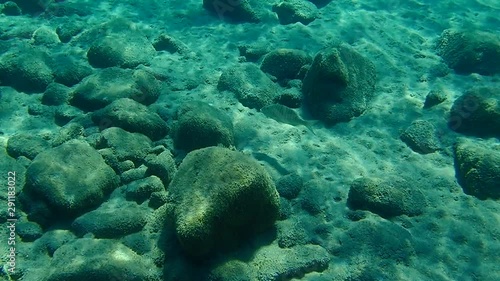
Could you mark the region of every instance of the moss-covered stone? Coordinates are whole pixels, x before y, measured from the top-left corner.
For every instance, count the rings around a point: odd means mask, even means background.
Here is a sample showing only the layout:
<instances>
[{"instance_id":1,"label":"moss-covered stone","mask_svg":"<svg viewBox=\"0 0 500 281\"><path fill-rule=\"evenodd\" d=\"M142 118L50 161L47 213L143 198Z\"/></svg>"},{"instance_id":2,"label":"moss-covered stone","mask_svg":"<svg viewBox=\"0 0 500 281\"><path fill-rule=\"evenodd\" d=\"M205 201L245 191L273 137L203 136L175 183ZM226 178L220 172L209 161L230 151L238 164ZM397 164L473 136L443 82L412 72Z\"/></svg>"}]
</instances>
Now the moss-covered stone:
<instances>
[{"instance_id":1,"label":"moss-covered stone","mask_svg":"<svg viewBox=\"0 0 500 281\"><path fill-rule=\"evenodd\" d=\"M81 109L90 111L102 108L119 99L124 98L130 98L141 104L148 105L156 101L160 93L160 86L158 81L149 73L143 70L126 70L118 68L109 68L98 71L84 80L74 89L70 103Z\"/></svg>"},{"instance_id":2,"label":"moss-covered stone","mask_svg":"<svg viewBox=\"0 0 500 281\"><path fill-rule=\"evenodd\" d=\"M100 239L82 238L66 244L62 246L55 252L51 263L50 270L47 274L47 281L87 280L102 281L118 280L125 281L159 281L160 279L155 273L155 265L149 260L140 256L119 242L108 239Z\"/></svg>"},{"instance_id":3,"label":"moss-covered stone","mask_svg":"<svg viewBox=\"0 0 500 281\"><path fill-rule=\"evenodd\" d=\"M367 108L374 93L376 80L376 72L374 64L347 45L341 44L340 46L328 48L319 52L315 57L304 79L302 89L307 107L313 116L318 119L323 121L328 125L333 125L340 122L347 122L353 118L362 114Z\"/></svg>"},{"instance_id":4,"label":"moss-covered stone","mask_svg":"<svg viewBox=\"0 0 500 281\"><path fill-rule=\"evenodd\" d=\"M21 47L5 54L0 57L0 83L3 85L10 86L19 91L31 92L43 92L46 88L53 80L53 71L49 66L47 62L49 60L47 54L36 48L30 47Z\"/></svg>"},{"instance_id":5,"label":"moss-covered stone","mask_svg":"<svg viewBox=\"0 0 500 281\"><path fill-rule=\"evenodd\" d=\"M219 91L228 91L234 94L239 101L246 107L259 109L267 105L270 105L278 95L278 89L271 79L255 65L250 63L245 63L228 69L223 72L219 80L217 87Z\"/></svg>"},{"instance_id":6,"label":"moss-covered stone","mask_svg":"<svg viewBox=\"0 0 500 281\"><path fill-rule=\"evenodd\" d=\"M151 111L145 106L131 99L125 98L115 101L104 108L93 113L92 118L95 124L104 129L111 127L119 127L131 133L141 133L153 140L158 140L164 137L167 133L168 129L166 124L156 113Z\"/></svg>"},{"instance_id":7,"label":"moss-covered stone","mask_svg":"<svg viewBox=\"0 0 500 281\"><path fill-rule=\"evenodd\" d=\"M464 94L455 100L450 111L448 123L449 127L454 131L470 135L482 137L495 137L500 138L500 93L496 87L480 87L467 90Z\"/></svg>"},{"instance_id":8,"label":"moss-covered stone","mask_svg":"<svg viewBox=\"0 0 500 281\"><path fill-rule=\"evenodd\" d=\"M485 143L470 141L472 140L461 139L454 145L455 163L455 168L457 172L457 178L466 193L481 199L485 199L489 198L496 199L500 199L500 148L492 146Z\"/></svg>"},{"instance_id":9,"label":"moss-covered stone","mask_svg":"<svg viewBox=\"0 0 500 281\"><path fill-rule=\"evenodd\" d=\"M199 102L193 102L184 105L179 109L178 116L178 121L175 126L174 133L174 143L177 148L189 151L200 148L221 145L227 147L234 145L234 134L232 122L228 116L221 111L205 103Z\"/></svg>"},{"instance_id":10,"label":"moss-covered stone","mask_svg":"<svg viewBox=\"0 0 500 281\"><path fill-rule=\"evenodd\" d=\"M497 33L481 32L473 30L462 31L458 30L448 29L443 31L437 42L436 48L437 52L450 67L460 74L478 73L482 75L492 75L500 73L500 66L497 61L500 61L500 38Z\"/></svg>"},{"instance_id":11,"label":"moss-covered stone","mask_svg":"<svg viewBox=\"0 0 500 281\"><path fill-rule=\"evenodd\" d=\"M38 196L46 202L53 211L57 211L60 216L71 216L83 213L90 208L95 207L104 201L106 195L110 193L117 185L117 178L115 172L104 161L100 154L91 147L86 142L78 140L74 140L65 143L59 146L45 151L37 155L27 170L27 178L26 191L31 194Z\"/></svg>"},{"instance_id":12,"label":"moss-covered stone","mask_svg":"<svg viewBox=\"0 0 500 281\"><path fill-rule=\"evenodd\" d=\"M146 223L147 213L147 208L142 207L133 202L123 202L111 201L104 204L97 209L89 212L77 218L72 224L72 228L76 234L82 236L88 233L92 233L97 238L115 238L124 236L139 231Z\"/></svg>"},{"instance_id":13,"label":"moss-covered stone","mask_svg":"<svg viewBox=\"0 0 500 281\"><path fill-rule=\"evenodd\" d=\"M409 183L405 180L396 176L390 176L386 179L372 178L360 178L355 180L351 185L348 196L347 202L350 208L355 209L368 210L383 217L391 217L401 215L415 216L422 213L427 204L423 193L417 189L411 188Z\"/></svg>"},{"instance_id":14,"label":"moss-covered stone","mask_svg":"<svg viewBox=\"0 0 500 281\"><path fill-rule=\"evenodd\" d=\"M291 49L277 49L267 54L264 58L261 65L261 70L275 77L279 80L289 79L295 79L304 65L311 63L312 59L308 54L303 51L299 50Z\"/></svg>"},{"instance_id":15,"label":"moss-covered stone","mask_svg":"<svg viewBox=\"0 0 500 281\"><path fill-rule=\"evenodd\" d=\"M406 143L412 150L418 153L424 154L433 153L439 149L439 141L436 135L436 131L434 125L428 121L424 120L416 120L402 133L400 137L402 141Z\"/></svg>"},{"instance_id":16,"label":"moss-covered stone","mask_svg":"<svg viewBox=\"0 0 500 281\"><path fill-rule=\"evenodd\" d=\"M87 53L87 57L89 62L92 66L101 68L112 67L134 68L140 64L147 64L154 54L155 50L147 38L131 32L130 33L120 34L110 34L97 39L90 47Z\"/></svg>"},{"instance_id":17,"label":"moss-covered stone","mask_svg":"<svg viewBox=\"0 0 500 281\"><path fill-rule=\"evenodd\" d=\"M33 159L40 153L50 148L51 148L50 141L46 139L42 136L38 134L32 133L21 133L11 136L7 143L7 151L11 157L16 158L21 156L25 156L29 159Z\"/></svg>"},{"instance_id":18,"label":"moss-covered stone","mask_svg":"<svg viewBox=\"0 0 500 281\"><path fill-rule=\"evenodd\" d=\"M277 13L280 23L284 25L295 23L299 22L305 25L307 25L316 19L319 15L318 8L314 4L309 1L305 0L290 0L284 1L278 3L273 6L273 11Z\"/></svg>"},{"instance_id":19,"label":"moss-covered stone","mask_svg":"<svg viewBox=\"0 0 500 281\"><path fill-rule=\"evenodd\" d=\"M271 178L259 163L247 155L224 148L218 147L211 147L193 151L188 154L181 164L177 173L168 189L171 200L170 204L174 206L173 217L177 237L185 251L192 256L202 256L217 250L232 248L249 236L262 231L272 226L279 215L279 197Z\"/></svg>"}]
</instances>

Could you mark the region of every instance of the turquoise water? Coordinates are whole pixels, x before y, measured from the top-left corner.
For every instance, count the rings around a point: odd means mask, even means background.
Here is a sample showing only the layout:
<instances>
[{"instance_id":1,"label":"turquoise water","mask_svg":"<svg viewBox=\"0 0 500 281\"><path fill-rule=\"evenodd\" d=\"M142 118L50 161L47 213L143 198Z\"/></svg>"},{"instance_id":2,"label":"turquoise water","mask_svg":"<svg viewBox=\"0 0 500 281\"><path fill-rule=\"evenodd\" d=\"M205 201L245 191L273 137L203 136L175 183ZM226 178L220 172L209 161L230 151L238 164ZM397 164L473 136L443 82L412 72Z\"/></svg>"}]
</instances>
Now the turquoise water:
<instances>
[{"instance_id":1,"label":"turquoise water","mask_svg":"<svg viewBox=\"0 0 500 281\"><path fill-rule=\"evenodd\" d=\"M83 280L259 280L357 280L500 280L500 245L500 39L499 2L494 0L454 1L303 0L273 1L254 0L156 1L0 0L0 139L1 187L0 280L48 281Z\"/></svg>"}]
</instances>

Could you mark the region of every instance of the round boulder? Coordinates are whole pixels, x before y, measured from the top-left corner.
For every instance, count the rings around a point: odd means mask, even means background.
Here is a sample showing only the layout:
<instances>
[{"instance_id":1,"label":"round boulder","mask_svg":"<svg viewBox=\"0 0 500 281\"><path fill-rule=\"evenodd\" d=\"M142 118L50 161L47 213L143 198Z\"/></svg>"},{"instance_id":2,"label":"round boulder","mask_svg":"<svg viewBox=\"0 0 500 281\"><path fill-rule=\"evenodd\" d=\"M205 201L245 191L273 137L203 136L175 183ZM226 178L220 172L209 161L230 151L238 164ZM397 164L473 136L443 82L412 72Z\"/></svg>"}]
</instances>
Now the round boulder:
<instances>
[{"instance_id":1,"label":"round boulder","mask_svg":"<svg viewBox=\"0 0 500 281\"><path fill-rule=\"evenodd\" d=\"M212 146L222 145L228 147L234 144L234 135L232 122L228 116L221 111L203 102L192 102L182 106L178 112L178 121L176 124L174 136L174 143L177 148L189 151L196 149Z\"/></svg>"},{"instance_id":2,"label":"round boulder","mask_svg":"<svg viewBox=\"0 0 500 281\"><path fill-rule=\"evenodd\" d=\"M159 96L160 92L160 84L151 74L143 70L126 70L118 68L106 68L90 76L77 86L74 91L70 103L79 108L85 110L94 110L99 109L121 98L130 98L142 104L149 105L155 102Z\"/></svg>"},{"instance_id":3,"label":"round boulder","mask_svg":"<svg viewBox=\"0 0 500 281\"><path fill-rule=\"evenodd\" d=\"M254 159L242 153L219 147L211 147L193 151L188 154L181 164L176 175L168 188L177 238L185 251L192 256L204 256L218 249L227 249L235 247L247 237L271 227L279 216L279 196L271 178L261 165Z\"/></svg>"},{"instance_id":4,"label":"round boulder","mask_svg":"<svg viewBox=\"0 0 500 281\"><path fill-rule=\"evenodd\" d=\"M95 41L87 52L87 57L90 64L95 67L100 68L112 67L133 68L141 64L147 64L152 58L155 53L155 50L150 42L144 37L138 35L130 34L121 35L113 34L104 37Z\"/></svg>"},{"instance_id":5,"label":"round boulder","mask_svg":"<svg viewBox=\"0 0 500 281\"><path fill-rule=\"evenodd\" d=\"M51 83L46 89L44 93L43 94L42 99L41 101L43 105L52 105L57 106L66 104L69 99L69 96L70 88L67 87L61 84L55 83Z\"/></svg>"},{"instance_id":6,"label":"round boulder","mask_svg":"<svg viewBox=\"0 0 500 281\"><path fill-rule=\"evenodd\" d=\"M500 138L500 95L498 88L490 87L482 87L480 88L473 88L468 90L455 101L450 111L448 123L449 127L454 131L475 136L484 137L495 137Z\"/></svg>"},{"instance_id":7,"label":"round boulder","mask_svg":"<svg viewBox=\"0 0 500 281\"><path fill-rule=\"evenodd\" d=\"M43 92L46 88L53 80L53 72L46 62L47 60L46 55L41 52L27 48L22 48L24 49L9 53L0 57L0 84L12 87L19 91L23 91L31 93L36 92Z\"/></svg>"},{"instance_id":8,"label":"round boulder","mask_svg":"<svg viewBox=\"0 0 500 281\"><path fill-rule=\"evenodd\" d=\"M111 148L118 161L132 160L135 163L141 164L151 148L151 140L143 134L135 133L131 133L117 127L111 127L106 129L101 132L102 137L106 144L106 148Z\"/></svg>"},{"instance_id":9,"label":"round boulder","mask_svg":"<svg viewBox=\"0 0 500 281\"><path fill-rule=\"evenodd\" d=\"M11 1L8 1L4 3L2 9L0 9L0 11L4 14L8 16L18 16L22 14L22 10L20 8L15 2Z\"/></svg>"},{"instance_id":10,"label":"round boulder","mask_svg":"<svg viewBox=\"0 0 500 281\"><path fill-rule=\"evenodd\" d=\"M75 21L71 21L65 22L60 25L56 28L56 33L58 36L61 42L65 43L69 42L72 38L81 32L85 27L85 25L82 20L82 22L78 21L75 18Z\"/></svg>"},{"instance_id":11,"label":"round boulder","mask_svg":"<svg viewBox=\"0 0 500 281\"><path fill-rule=\"evenodd\" d=\"M14 135L8 139L6 150L11 157L16 158L23 156L27 157L29 159L35 158L38 154L47 149L50 148L50 142L43 137L33 132L27 133L21 133Z\"/></svg>"},{"instance_id":12,"label":"round boulder","mask_svg":"<svg viewBox=\"0 0 500 281\"><path fill-rule=\"evenodd\" d=\"M290 49L278 49L267 54L262 61L261 70L275 77L279 80L287 79L289 80L296 79L300 71L303 66L310 63L312 59L308 54L300 50Z\"/></svg>"},{"instance_id":13,"label":"round boulder","mask_svg":"<svg viewBox=\"0 0 500 281\"><path fill-rule=\"evenodd\" d=\"M427 204L424 196L422 192L415 188L410 188L410 184L405 180L398 177L390 177L386 180L375 178L367 178L363 177L355 180L351 185L348 195L347 203L350 208L356 210L368 210L381 216L387 218L402 215L413 216L420 215Z\"/></svg>"},{"instance_id":14,"label":"round boulder","mask_svg":"<svg viewBox=\"0 0 500 281\"><path fill-rule=\"evenodd\" d=\"M500 64L497 62L500 61L500 35L493 33L474 31L463 31L448 29L443 32L438 40L436 48L438 53L450 68L454 69L458 74L464 74L477 73L483 75L494 75L500 73Z\"/></svg>"},{"instance_id":15,"label":"round boulder","mask_svg":"<svg viewBox=\"0 0 500 281\"><path fill-rule=\"evenodd\" d=\"M412 150L418 153L423 154L433 153L439 149L439 141L436 135L436 131L434 125L428 121L424 120L415 120L400 136L401 140L407 144Z\"/></svg>"},{"instance_id":16,"label":"round boulder","mask_svg":"<svg viewBox=\"0 0 500 281\"><path fill-rule=\"evenodd\" d=\"M97 209L84 214L76 219L74 221L71 226L75 233L81 236L91 232L96 238L115 238L122 237L128 234L140 231L146 223L147 214L148 212L147 207L140 206L133 202L123 202L111 201L110 203L105 203Z\"/></svg>"},{"instance_id":17,"label":"round boulder","mask_svg":"<svg viewBox=\"0 0 500 281\"><path fill-rule=\"evenodd\" d=\"M276 186L280 196L283 197L287 199L292 199L296 198L302 189L304 185L303 180L299 175L295 173L291 173L280 178L276 184Z\"/></svg>"},{"instance_id":18,"label":"round boulder","mask_svg":"<svg viewBox=\"0 0 500 281\"><path fill-rule=\"evenodd\" d=\"M52 259L48 276L45 280L50 281L82 280L107 281L160 281L161 279L155 275L155 271L156 267L152 261L140 256L119 242L108 239L100 239L82 238L66 244L56 250Z\"/></svg>"},{"instance_id":19,"label":"round boulder","mask_svg":"<svg viewBox=\"0 0 500 281\"><path fill-rule=\"evenodd\" d=\"M123 98L113 102L104 108L94 112L92 115L92 121L102 129L110 127L120 127L127 131L141 133L145 135L154 141L161 139L167 134L168 129L166 124L159 115L151 111L145 106L131 99Z\"/></svg>"},{"instance_id":20,"label":"round boulder","mask_svg":"<svg viewBox=\"0 0 500 281\"><path fill-rule=\"evenodd\" d=\"M374 64L370 61L359 54L352 48L346 45L341 45L337 47L332 47L319 52L315 57L311 66L307 72L303 82L302 91L304 95L306 104L312 116L323 121L327 125L333 125L340 122L347 122L353 118L362 114L366 109L374 93L376 80L376 73Z\"/></svg>"},{"instance_id":21,"label":"round boulder","mask_svg":"<svg viewBox=\"0 0 500 281\"><path fill-rule=\"evenodd\" d=\"M219 91L228 91L233 93L241 104L247 107L259 109L267 105L271 105L278 94L278 89L271 79L254 64L250 63L244 63L228 69L223 72L219 80L217 87Z\"/></svg>"},{"instance_id":22,"label":"round boulder","mask_svg":"<svg viewBox=\"0 0 500 281\"><path fill-rule=\"evenodd\" d=\"M489 146L482 143L476 143L470 140L462 139L458 141L454 147L455 161L455 165L458 181L466 193L474 196L480 199L485 199L489 198L496 199L500 199L500 147L496 146Z\"/></svg>"},{"instance_id":23,"label":"round boulder","mask_svg":"<svg viewBox=\"0 0 500 281\"><path fill-rule=\"evenodd\" d=\"M49 206L53 210L64 216L71 216L81 214L89 209L97 206L103 202L106 195L112 191L117 185L117 178L115 172L105 162L99 153L84 141L73 140L51 149L46 150L37 155L27 170L26 177L27 179L26 188L28 192L33 193L44 200Z\"/></svg>"},{"instance_id":24,"label":"round boulder","mask_svg":"<svg viewBox=\"0 0 500 281\"><path fill-rule=\"evenodd\" d=\"M93 69L85 63L79 60L75 60L75 59L64 54L65 55L55 55L52 61L51 66L54 71L55 81L66 86L70 87L75 85L82 81L86 77L93 73Z\"/></svg>"}]
</instances>

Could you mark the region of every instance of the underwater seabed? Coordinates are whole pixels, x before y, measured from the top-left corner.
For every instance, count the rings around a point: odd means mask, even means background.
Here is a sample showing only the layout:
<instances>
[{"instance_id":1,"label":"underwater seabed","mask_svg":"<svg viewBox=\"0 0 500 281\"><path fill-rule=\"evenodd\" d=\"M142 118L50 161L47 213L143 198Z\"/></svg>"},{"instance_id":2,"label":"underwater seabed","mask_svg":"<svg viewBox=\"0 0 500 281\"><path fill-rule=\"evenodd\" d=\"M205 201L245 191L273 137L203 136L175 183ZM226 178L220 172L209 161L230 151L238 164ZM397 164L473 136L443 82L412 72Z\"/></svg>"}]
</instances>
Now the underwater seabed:
<instances>
[{"instance_id":1,"label":"underwater seabed","mask_svg":"<svg viewBox=\"0 0 500 281\"><path fill-rule=\"evenodd\" d=\"M46 281L160 281L254 281L289 280L328 281L397 280L500 281L500 217L500 103L499 80L500 66L499 3L493 0L455 1L304 0L96 1L51 1L0 0L0 144L1 200L0 224L1 280Z\"/></svg>"}]
</instances>

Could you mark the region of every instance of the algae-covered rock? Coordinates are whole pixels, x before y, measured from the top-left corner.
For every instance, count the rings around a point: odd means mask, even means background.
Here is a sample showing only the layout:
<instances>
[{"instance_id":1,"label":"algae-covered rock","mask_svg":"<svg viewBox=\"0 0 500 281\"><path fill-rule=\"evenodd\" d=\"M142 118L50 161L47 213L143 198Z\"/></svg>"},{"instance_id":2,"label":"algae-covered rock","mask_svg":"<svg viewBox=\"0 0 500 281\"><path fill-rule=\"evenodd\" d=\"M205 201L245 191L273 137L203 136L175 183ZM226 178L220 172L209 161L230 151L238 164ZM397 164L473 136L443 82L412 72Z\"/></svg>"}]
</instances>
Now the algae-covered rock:
<instances>
[{"instance_id":1,"label":"algae-covered rock","mask_svg":"<svg viewBox=\"0 0 500 281\"><path fill-rule=\"evenodd\" d=\"M110 34L94 41L87 53L87 57L89 62L92 66L100 68L111 67L133 68L141 64L147 64L155 54L155 50L147 38L136 33L130 33L126 34Z\"/></svg>"},{"instance_id":2,"label":"algae-covered rock","mask_svg":"<svg viewBox=\"0 0 500 281\"><path fill-rule=\"evenodd\" d=\"M316 19L319 15L318 8L314 4L309 1L305 0L289 0L287 1L283 1L273 5L273 10L278 16L280 23L281 24L285 25L299 22L305 25L307 25Z\"/></svg>"},{"instance_id":3,"label":"algae-covered rock","mask_svg":"<svg viewBox=\"0 0 500 281\"><path fill-rule=\"evenodd\" d=\"M203 0L203 8L212 13L220 19L223 20L228 20L228 21L241 23L242 22L258 22L259 18L258 14L255 9L251 4L252 0L240 0L236 1L224 0ZM255 6L256 2L257 1L253 1Z\"/></svg>"},{"instance_id":4,"label":"algae-covered rock","mask_svg":"<svg viewBox=\"0 0 500 281\"><path fill-rule=\"evenodd\" d=\"M113 240L99 239L83 238L64 245L55 251L46 281L90 280L97 281L158 281L161 279L154 275L156 266L149 260L140 256L122 244Z\"/></svg>"},{"instance_id":5,"label":"algae-covered rock","mask_svg":"<svg viewBox=\"0 0 500 281\"><path fill-rule=\"evenodd\" d=\"M454 147L455 165L458 181L466 193L481 199L491 198L496 199L500 199L500 148L488 145L481 142L474 142L470 140L462 139L456 143Z\"/></svg>"},{"instance_id":6,"label":"algae-covered rock","mask_svg":"<svg viewBox=\"0 0 500 281\"><path fill-rule=\"evenodd\" d=\"M145 159L146 160L147 172L148 175L154 175L163 181L163 185L168 186L177 171L176 163L171 152L169 151L163 151L159 155L155 156L151 156Z\"/></svg>"},{"instance_id":7,"label":"algae-covered rock","mask_svg":"<svg viewBox=\"0 0 500 281\"><path fill-rule=\"evenodd\" d=\"M363 177L355 180L351 185L348 196L347 202L349 207L355 210L357 209L368 210L383 217L391 217L401 215L415 216L422 213L427 204L423 193L417 188L411 187L409 182L396 176L390 176L386 179L372 178Z\"/></svg>"},{"instance_id":8,"label":"algae-covered rock","mask_svg":"<svg viewBox=\"0 0 500 281\"><path fill-rule=\"evenodd\" d=\"M104 204L95 210L89 212L77 218L72 224L72 228L78 235L82 236L88 233L92 233L97 238L115 238L124 236L139 231L146 224L147 212L147 208L138 205L132 202L123 202L111 201Z\"/></svg>"},{"instance_id":9,"label":"algae-covered rock","mask_svg":"<svg viewBox=\"0 0 500 281\"><path fill-rule=\"evenodd\" d=\"M174 130L174 143L177 148L189 151L200 148L221 145L227 147L234 145L234 133L232 121L224 112L205 103L201 102L192 102L184 105L179 109L178 113L179 117Z\"/></svg>"},{"instance_id":10,"label":"algae-covered rock","mask_svg":"<svg viewBox=\"0 0 500 281\"><path fill-rule=\"evenodd\" d=\"M22 156L32 159L37 155L50 147L50 142L45 139L41 135L31 132L29 133L21 133L14 135L10 137L7 143L7 152L11 157L16 158Z\"/></svg>"},{"instance_id":11,"label":"algae-covered rock","mask_svg":"<svg viewBox=\"0 0 500 281\"><path fill-rule=\"evenodd\" d=\"M474 30L460 30L448 29L443 31L437 42L436 51L440 55L450 68L454 69L457 73L462 74L478 73L482 75L492 75L500 73L500 67L498 63L500 59L500 38L497 33L486 32L482 32Z\"/></svg>"},{"instance_id":12,"label":"algae-covered rock","mask_svg":"<svg viewBox=\"0 0 500 281\"><path fill-rule=\"evenodd\" d=\"M500 92L498 91L498 87L478 87L466 90L465 93L455 100L449 114L448 126L453 130L460 133L481 137L495 137L500 138Z\"/></svg>"},{"instance_id":13,"label":"algae-covered rock","mask_svg":"<svg viewBox=\"0 0 500 281\"><path fill-rule=\"evenodd\" d=\"M354 50L352 47L343 44L336 47L332 47L321 51L316 55L304 79L302 89L305 98L306 104L313 117L323 121L328 125L333 125L340 122L347 122L353 118L362 114L368 106L374 94L376 79L376 72L374 64L369 60Z\"/></svg>"},{"instance_id":14,"label":"algae-covered rock","mask_svg":"<svg viewBox=\"0 0 500 281\"><path fill-rule=\"evenodd\" d=\"M0 84L12 87L19 91L23 91L31 93L36 92L43 92L46 88L53 80L53 71L48 64L48 55L44 52L36 48L22 47L8 52L0 56Z\"/></svg>"},{"instance_id":15,"label":"algae-covered rock","mask_svg":"<svg viewBox=\"0 0 500 281\"><path fill-rule=\"evenodd\" d=\"M115 173L112 168L107 165L101 155L88 144L83 141L73 140L51 149L49 149L37 155L27 170L27 182L26 189L30 194L34 194L44 200L53 211L57 211L60 215L67 216L77 215L82 213L90 208L95 207L104 201L106 195L110 193L117 185L117 178Z\"/></svg>"},{"instance_id":16,"label":"algae-covered rock","mask_svg":"<svg viewBox=\"0 0 500 281\"><path fill-rule=\"evenodd\" d=\"M296 79L302 67L307 64L311 63L312 59L306 52L300 50L294 49L277 49L267 54L262 61L261 70L275 77L279 80L290 79Z\"/></svg>"},{"instance_id":17,"label":"algae-covered rock","mask_svg":"<svg viewBox=\"0 0 500 281\"><path fill-rule=\"evenodd\" d=\"M134 133L141 133L153 140L158 140L164 137L168 131L168 127L158 114L150 110L145 106L131 99L123 98L113 102L104 108L94 112L92 115L92 119L95 124L104 129L110 127L119 127L127 131Z\"/></svg>"},{"instance_id":18,"label":"algae-covered rock","mask_svg":"<svg viewBox=\"0 0 500 281\"><path fill-rule=\"evenodd\" d=\"M134 162L140 163L144 161L144 159L148 153L151 148L151 140L143 134L137 133L131 133L117 127L112 127L107 129L106 129L101 132L103 140L106 144L106 147L111 148L114 154L119 161L131 160Z\"/></svg>"},{"instance_id":19,"label":"algae-covered rock","mask_svg":"<svg viewBox=\"0 0 500 281\"><path fill-rule=\"evenodd\" d=\"M432 123L428 121L424 120L415 120L400 136L401 140L407 144L412 150L418 153L425 154L431 153L437 151L439 148L439 141L436 135L436 130Z\"/></svg>"},{"instance_id":20,"label":"algae-covered rock","mask_svg":"<svg viewBox=\"0 0 500 281\"><path fill-rule=\"evenodd\" d=\"M90 111L102 108L119 99L124 98L129 98L145 105L149 105L156 101L160 93L160 85L153 75L141 69L135 70L128 70L115 67L100 70L84 79L74 90L70 102L73 105L84 110Z\"/></svg>"},{"instance_id":21,"label":"algae-covered rock","mask_svg":"<svg viewBox=\"0 0 500 281\"><path fill-rule=\"evenodd\" d=\"M271 105L278 95L278 88L269 77L254 64L249 63L245 63L227 69L223 72L218 82L217 89L222 92L227 91L233 93L240 103L247 107L259 109L267 105Z\"/></svg>"},{"instance_id":22,"label":"algae-covered rock","mask_svg":"<svg viewBox=\"0 0 500 281\"><path fill-rule=\"evenodd\" d=\"M224 148L218 147L211 147L193 151L188 154L179 167L178 171L168 189L173 211L173 219L178 240L187 253L194 256L200 256L205 255L219 248L225 249L234 247L247 237L271 227L279 216L279 197L273 182L269 175L259 163L247 155Z\"/></svg>"}]
</instances>

